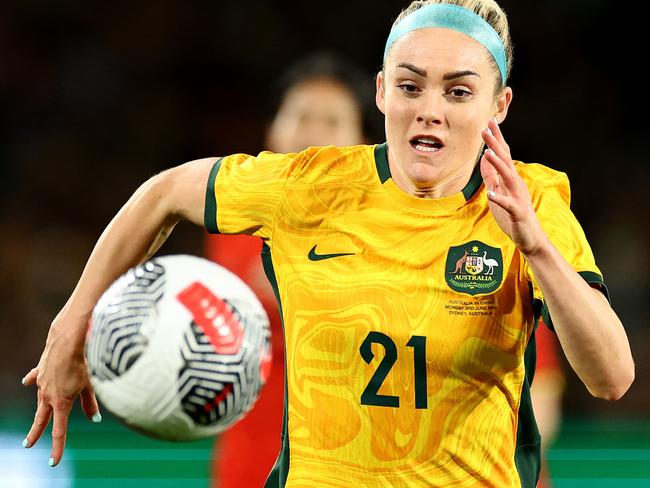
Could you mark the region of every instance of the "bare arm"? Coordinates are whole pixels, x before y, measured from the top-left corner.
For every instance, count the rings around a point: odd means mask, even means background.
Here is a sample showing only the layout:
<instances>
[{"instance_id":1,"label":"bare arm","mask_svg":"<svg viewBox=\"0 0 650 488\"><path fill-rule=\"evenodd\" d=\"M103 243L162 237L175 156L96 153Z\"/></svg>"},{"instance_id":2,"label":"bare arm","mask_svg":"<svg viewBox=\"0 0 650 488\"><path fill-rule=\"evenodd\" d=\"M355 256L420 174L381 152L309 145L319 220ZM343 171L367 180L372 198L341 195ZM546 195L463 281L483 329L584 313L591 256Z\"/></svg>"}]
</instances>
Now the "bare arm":
<instances>
[{"instance_id":1,"label":"bare arm","mask_svg":"<svg viewBox=\"0 0 650 488\"><path fill-rule=\"evenodd\" d=\"M602 293L589 285L574 271L550 242L546 241L535 253L527 256L527 260L538 282L553 320L554 327L567 359L592 395L609 400L617 400L627 391L634 378L634 367L629 344L623 325Z\"/></svg>"},{"instance_id":2,"label":"bare arm","mask_svg":"<svg viewBox=\"0 0 650 488\"><path fill-rule=\"evenodd\" d=\"M118 277L130 268L152 256L163 243L176 224L183 219L202 226L206 186L209 173L216 159L210 158L190 162L159 174L142 185L116 215L100 237L70 298L52 323L43 353L37 367L28 373L22 382L27 385L36 382L38 389L38 404L35 419L24 445L29 448L38 440L53 416L52 445L50 465L58 464L63 454L69 413L77 396L81 394L82 406L87 416L91 418L98 413L98 406L87 375L84 356L84 344L87 325L95 305L106 288Z\"/></svg>"},{"instance_id":3,"label":"bare arm","mask_svg":"<svg viewBox=\"0 0 650 488\"><path fill-rule=\"evenodd\" d=\"M558 337L569 362L589 391L595 396L611 400L619 399L630 386L634 378L634 366L628 340L622 324L601 292L590 287L567 262L549 240L541 227L533 208L527 186L516 171L507 145L496 122L492 120L489 125L491 132L483 131L483 138L489 148L481 159L481 171L488 190L490 210L500 227L513 241L527 261L542 291L553 320Z\"/></svg>"}]
</instances>

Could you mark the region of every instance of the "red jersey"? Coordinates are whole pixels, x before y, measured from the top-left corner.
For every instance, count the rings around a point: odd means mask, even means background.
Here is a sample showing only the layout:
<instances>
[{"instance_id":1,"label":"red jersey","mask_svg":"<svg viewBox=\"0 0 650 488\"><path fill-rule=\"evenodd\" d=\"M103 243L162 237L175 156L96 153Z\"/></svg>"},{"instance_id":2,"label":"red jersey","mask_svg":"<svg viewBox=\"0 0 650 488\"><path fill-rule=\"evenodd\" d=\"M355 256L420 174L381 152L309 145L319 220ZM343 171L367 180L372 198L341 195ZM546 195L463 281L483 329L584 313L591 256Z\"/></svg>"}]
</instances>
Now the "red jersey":
<instances>
[{"instance_id":1,"label":"red jersey","mask_svg":"<svg viewBox=\"0 0 650 488\"><path fill-rule=\"evenodd\" d=\"M209 235L206 241L206 257L225 267L240 277L256 294L264 306L270 321L273 359L270 375L253 409L242 419L218 437L212 469L212 486L222 488L262 487L275 462L281 447L281 437L284 390L284 351L281 321L277 304L271 287L264 273L260 256L262 240L258 238L244 235Z\"/></svg>"}]
</instances>

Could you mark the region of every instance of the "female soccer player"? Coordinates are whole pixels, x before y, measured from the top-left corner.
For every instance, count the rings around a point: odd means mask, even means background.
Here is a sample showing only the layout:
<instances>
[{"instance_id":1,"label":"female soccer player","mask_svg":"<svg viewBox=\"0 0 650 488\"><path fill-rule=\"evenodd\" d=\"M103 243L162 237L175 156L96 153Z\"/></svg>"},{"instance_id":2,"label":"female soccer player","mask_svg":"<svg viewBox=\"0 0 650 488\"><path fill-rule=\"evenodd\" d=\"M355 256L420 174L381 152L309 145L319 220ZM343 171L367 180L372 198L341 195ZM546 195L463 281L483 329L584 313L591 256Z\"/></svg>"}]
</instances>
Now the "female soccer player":
<instances>
[{"instance_id":1,"label":"female soccer player","mask_svg":"<svg viewBox=\"0 0 650 488\"><path fill-rule=\"evenodd\" d=\"M180 218L204 225L212 232L252 234L264 238L263 259L283 316L287 368L282 450L266 486L446 486L535 487L539 464L539 437L531 411L529 389L534 353L527 345L540 314L556 332L569 362L593 396L614 400L621 397L634 379L634 367L625 330L603 294L605 287L586 238L570 209L567 176L541 165L513 161L499 125L506 117L513 93L506 85L510 55L508 28L504 13L492 0L457 0L453 3L415 2L395 21L384 50L384 69L377 76L376 103L385 116L386 143L377 146L315 147L296 154L235 155L194 161L157 175L138 190L103 233L71 298L53 322L41 360L24 381L38 384L38 408L25 444L33 446L53 416L52 465L62 457L69 410L79 393L88 414L98 410L85 371L83 344L87 321L100 294L120 274L151 255Z\"/></svg>"}]
</instances>

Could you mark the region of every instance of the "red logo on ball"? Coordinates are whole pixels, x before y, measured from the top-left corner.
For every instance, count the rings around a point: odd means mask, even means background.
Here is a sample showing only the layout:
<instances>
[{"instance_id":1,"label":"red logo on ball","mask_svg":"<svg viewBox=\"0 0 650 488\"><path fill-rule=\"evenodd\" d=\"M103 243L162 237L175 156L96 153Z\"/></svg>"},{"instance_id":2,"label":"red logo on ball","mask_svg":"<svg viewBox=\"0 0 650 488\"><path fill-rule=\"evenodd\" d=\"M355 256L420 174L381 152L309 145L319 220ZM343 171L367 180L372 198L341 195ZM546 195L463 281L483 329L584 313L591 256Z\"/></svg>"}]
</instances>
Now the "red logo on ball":
<instances>
[{"instance_id":1,"label":"red logo on ball","mask_svg":"<svg viewBox=\"0 0 650 488\"><path fill-rule=\"evenodd\" d=\"M244 334L243 327L235 315L232 308L224 301L213 294L209 289L199 282L195 282L179 293L177 299L192 313L194 322L200 327L218 354L237 354L240 349Z\"/></svg>"}]
</instances>

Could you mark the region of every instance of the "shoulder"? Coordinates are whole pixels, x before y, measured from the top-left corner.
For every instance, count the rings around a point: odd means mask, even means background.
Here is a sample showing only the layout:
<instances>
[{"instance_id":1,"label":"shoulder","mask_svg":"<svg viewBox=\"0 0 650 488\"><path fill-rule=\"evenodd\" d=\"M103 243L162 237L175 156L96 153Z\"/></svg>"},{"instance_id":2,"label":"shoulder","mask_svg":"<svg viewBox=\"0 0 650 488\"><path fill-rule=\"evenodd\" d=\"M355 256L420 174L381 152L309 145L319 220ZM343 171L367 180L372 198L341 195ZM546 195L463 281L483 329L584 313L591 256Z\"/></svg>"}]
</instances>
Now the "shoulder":
<instances>
[{"instance_id":1,"label":"shoulder","mask_svg":"<svg viewBox=\"0 0 650 488\"><path fill-rule=\"evenodd\" d=\"M299 175L299 179L315 182L353 181L366 178L371 174L371 170L374 164L374 145L357 145L344 147L332 146L311 147L299 154L303 164Z\"/></svg>"},{"instance_id":2,"label":"shoulder","mask_svg":"<svg viewBox=\"0 0 650 488\"><path fill-rule=\"evenodd\" d=\"M363 178L367 178L374 163L374 152L375 146L359 145L360 146L340 147L333 146L311 147L295 153L275 153L268 151L264 151L256 155L237 153L219 159L213 168L214 178L218 175L218 180L224 182L231 178L241 181L253 181L265 183L272 181L286 183L310 184L332 182L358 181Z\"/></svg>"},{"instance_id":3,"label":"shoulder","mask_svg":"<svg viewBox=\"0 0 650 488\"><path fill-rule=\"evenodd\" d=\"M374 161L374 150L375 146L369 145L341 146L323 146L307 148L303 153L305 157L310 163L331 168L357 166L363 162Z\"/></svg>"},{"instance_id":4,"label":"shoulder","mask_svg":"<svg viewBox=\"0 0 650 488\"><path fill-rule=\"evenodd\" d=\"M528 187L534 202L548 193L558 194L568 206L570 203L570 186L568 177L566 173L551 168L542 164L534 163L526 163L519 161L514 161L516 170Z\"/></svg>"}]
</instances>

